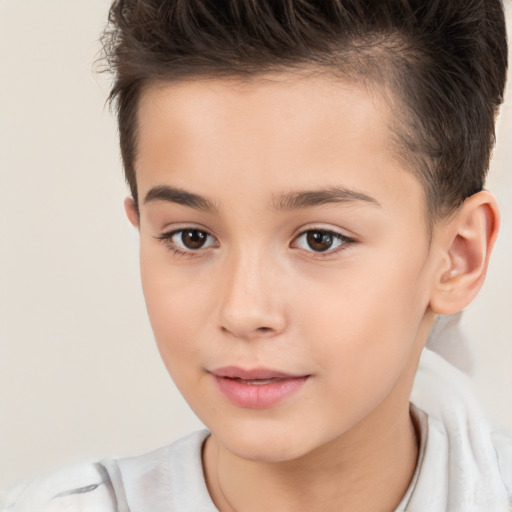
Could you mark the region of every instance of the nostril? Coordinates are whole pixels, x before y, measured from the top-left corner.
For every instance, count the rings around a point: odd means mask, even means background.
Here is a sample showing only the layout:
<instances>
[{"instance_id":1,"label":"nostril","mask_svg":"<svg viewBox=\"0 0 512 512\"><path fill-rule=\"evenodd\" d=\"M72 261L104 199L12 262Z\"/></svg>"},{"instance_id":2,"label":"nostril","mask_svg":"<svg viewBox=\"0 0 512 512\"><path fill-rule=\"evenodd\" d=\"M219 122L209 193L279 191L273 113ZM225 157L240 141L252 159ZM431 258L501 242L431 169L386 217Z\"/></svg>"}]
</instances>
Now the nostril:
<instances>
[{"instance_id":1,"label":"nostril","mask_svg":"<svg viewBox=\"0 0 512 512\"><path fill-rule=\"evenodd\" d=\"M237 338L249 340L253 339L262 338L267 338L271 337L277 333L276 329L269 327L264 326L260 327L246 329L242 328L237 329L232 326L221 326L221 331L225 334L229 334L233 335Z\"/></svg>"}]
</instances>

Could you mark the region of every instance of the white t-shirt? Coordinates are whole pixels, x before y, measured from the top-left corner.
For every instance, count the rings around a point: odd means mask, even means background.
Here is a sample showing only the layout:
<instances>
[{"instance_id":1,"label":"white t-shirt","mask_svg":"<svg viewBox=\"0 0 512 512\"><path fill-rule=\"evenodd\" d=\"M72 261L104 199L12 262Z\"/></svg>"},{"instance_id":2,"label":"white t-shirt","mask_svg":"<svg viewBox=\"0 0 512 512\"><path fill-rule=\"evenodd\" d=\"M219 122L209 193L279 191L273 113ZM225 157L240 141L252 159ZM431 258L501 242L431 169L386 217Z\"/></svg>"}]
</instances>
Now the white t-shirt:
<instances>
[{"instance_id":1,"label":"white t-shirt","mask_svg":"<svg viewBox=\"0 0 512 512\"><path fill-rule=\"evenodd\" d=\"M420 447L417 467L408 490L396 512L510 512L512 508L512 438L490 427L472 394L465 375L437 354L427 349L423 353L411 399L411 413L419 429ZM217 512L207 490L202 469L201 448L209 432L203 430L192 434L170 445L141 456L103 461L99 463L81 465L66 469L45 478L36 478L0 496L0 512Z\"/></svg>"}]
</instances>

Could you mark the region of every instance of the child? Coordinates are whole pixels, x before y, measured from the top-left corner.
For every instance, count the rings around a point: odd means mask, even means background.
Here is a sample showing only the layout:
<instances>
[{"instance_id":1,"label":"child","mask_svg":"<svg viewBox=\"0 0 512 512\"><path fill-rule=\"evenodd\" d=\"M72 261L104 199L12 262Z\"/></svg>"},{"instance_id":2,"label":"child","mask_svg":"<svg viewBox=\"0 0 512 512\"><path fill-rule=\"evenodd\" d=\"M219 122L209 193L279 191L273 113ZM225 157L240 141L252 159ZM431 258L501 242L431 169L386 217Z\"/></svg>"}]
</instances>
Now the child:
<instances>
[{"instance_id":1,"label":"child","mask_svg":"<svg viewBox=\"0 0 512 512\"><path fill-rule=\"evenodd\" d=\"M125 204L128 217L140 233L142 282L149 315L162 358L179 389L208 429L142 456L80 466L19 487L1 497L2 510L189 511L426 511L497 512L511 509L512 449L510 439L490 428L468 390L464 377L442 358L424 348L437 315L453 315L467 307L481 287L500 219L495 198L482 188L494 139L494 121L503 96L506 67L506 43L502 5L498 0L431 1L383 0L373 3L357 0L258 0L120 0L113 3L105 39L107 57L117 77L110 97L117 102L121 149L131 196Z\"/></svg>"}]
</instances>

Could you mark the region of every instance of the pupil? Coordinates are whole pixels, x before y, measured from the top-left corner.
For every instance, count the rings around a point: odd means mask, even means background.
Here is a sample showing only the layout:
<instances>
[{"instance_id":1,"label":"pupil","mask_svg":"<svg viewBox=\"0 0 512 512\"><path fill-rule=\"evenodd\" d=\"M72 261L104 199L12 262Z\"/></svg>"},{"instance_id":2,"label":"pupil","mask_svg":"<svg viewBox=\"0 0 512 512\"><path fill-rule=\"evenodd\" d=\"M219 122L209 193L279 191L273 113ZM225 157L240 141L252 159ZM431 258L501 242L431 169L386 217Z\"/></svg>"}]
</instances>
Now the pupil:
<instances>
[{"instance_id":1,"label":"pupil","mask_svg":"<svg viewBox=\"0 0 512 512\"><path fill-rule=\"evenodd\" d=\"M310 247L315 251L320 252L328 250L332 245L333 239L332 235L326 232L318 231L312 231L307 234L307 242Z\"/></svg>"},{"instance_id":2,"label":"pupil","mask_svg":"<svg viewBox=\"0 0 512 512\"><path fill-rule=\"evenodd\" d=\"M185 246L190 249L197 249L201 248L204 244L207 236L206 233L198 230L185 230L182 234L182 241Z\"/></svg>"}]
</instances>

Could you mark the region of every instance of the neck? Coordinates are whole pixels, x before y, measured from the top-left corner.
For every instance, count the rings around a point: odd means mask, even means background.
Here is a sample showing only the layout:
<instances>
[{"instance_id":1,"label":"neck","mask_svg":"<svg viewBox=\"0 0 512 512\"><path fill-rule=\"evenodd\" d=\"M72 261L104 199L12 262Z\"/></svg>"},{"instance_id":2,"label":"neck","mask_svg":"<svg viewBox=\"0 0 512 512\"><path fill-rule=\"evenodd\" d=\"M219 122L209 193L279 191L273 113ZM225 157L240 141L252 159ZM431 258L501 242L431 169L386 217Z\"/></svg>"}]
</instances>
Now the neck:
<instances>
[{"instance_id":1,"label":"neck","mask_svg":"<svg viewBox=\"0 0 512 512\"><path fill-rule=\"evenodd\" d=\"M392 421L385 417L366 419L350 431L310 453L292 461L266 463L241 459L224 449L212 435L207 441L203 455L209 491L217 508L223 512L249 512L265 510L302 511L321 510L325 512L393 511L399 504L408 487L416 466L418 447L415 430L406 406L404 415L394 416ZM372 425L381 425L387 428L375 430ZM382 411L374 411L377 415Z\"/></svg>"}]
</instances>

